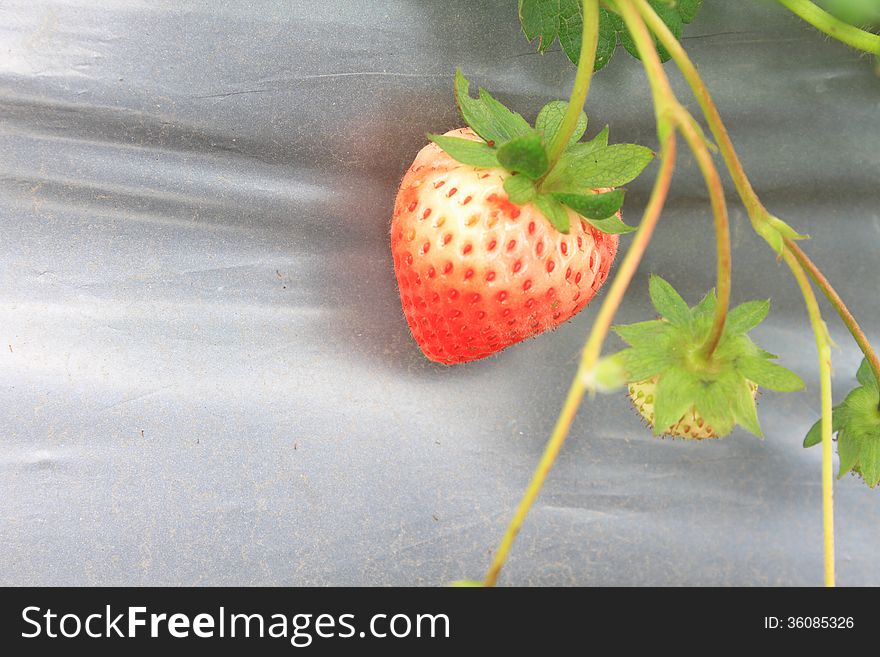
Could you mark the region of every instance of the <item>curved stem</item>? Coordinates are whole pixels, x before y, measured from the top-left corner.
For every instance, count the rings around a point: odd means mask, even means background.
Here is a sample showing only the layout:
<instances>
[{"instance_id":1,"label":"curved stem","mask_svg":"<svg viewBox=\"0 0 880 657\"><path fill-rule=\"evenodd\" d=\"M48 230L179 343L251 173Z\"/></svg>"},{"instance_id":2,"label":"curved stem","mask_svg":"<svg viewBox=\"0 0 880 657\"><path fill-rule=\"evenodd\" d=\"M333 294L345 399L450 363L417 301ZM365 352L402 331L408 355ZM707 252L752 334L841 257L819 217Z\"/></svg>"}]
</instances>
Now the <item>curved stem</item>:
<instances>
[{"instance_id":1,"label":"curved stem","mask_svg":"<svg viewBox=\"0 0 880 657\"><path fill-rule=\"evenodd\" d=\"M589 90L593 72L598 38L599 21L598 0L583 0L582 6L583 20L581 48L578 63L577 71L568 107L558 130L548 147L549 170L553 169L565 149L577 123L584 106Z\"/></svg>"},{"instance_id":2,"label":"curved stem","mask_svg":"<svg viewBox=\"0 0 880 657\"><path fill-rule=\"evenodd\" d=\"M661 166L638 230L603 302L584 348L579 368L573 380L549 441L528 486L502 539L483 582L483 586L494 586L516 537L567 437L573 420L586 389L584 374L590 371L599 358L602 344L606 338L615 314L647 248L666 199L671 181L676 151L675 132L669 134L661 149Z\"/></svg>"},{"instance_id":3,"label":"curved stem","mask_svg":"<svg viewBox=\"0 0 880 657\"><path fill-rule=\"evenodd\" d=\"M779 0L777 1L800 18L825 34L854 48L880 56L880 36L873 34L842 21L825 11L809 0Z\"/></svg>"},{"instance_id":4,"label":"curved stem","mask_svg":"<svg viewBox=\"0 0 880 657\"><path fill-rule=\"evenodd\" d=\"M705 141L694 119L676 99L663 68L647 26L633 4L628 0L619 0L616 5L637 47L654 94L655 106L664 107L674 125L680 130L694 154L704 178L709 195L715 224L717 257L717 302L712 327L699 353L707 360L711 357L722 336L729 307L731 287L731 253L729 220L722 182Z\"/></svg>"},{"instance_id":5,"label":"curved stem","mask_svg":"<svg viewBox=\"0 0 880 657\"><path fill-rule=\"evenodd\" d=\"M818 303L808 278L798 259L788 247L783 250L783 258L791 270L801 289L814 332L819 359L821 392L822 418L821 430L822 434L822 485L824 552L824 579L826 587L833 587L835 582L834 531L833 514L832 427L831 349L827 329L821 315Z\"/></svg>"},{"instance_id":6,"label":"curved stem","mask_svg":"<svg viewBox=\"0 0 880 657\"><path fill-rule=\"evenodd\" d=\"M880 358L873 349L866 335L839 295L824 275L801 248L791 239L785 238L786 247L797 259L800 264L807 272L820 289L837 312L867 359L876 379L880 382Z\"/></svg>"}]
</instances>

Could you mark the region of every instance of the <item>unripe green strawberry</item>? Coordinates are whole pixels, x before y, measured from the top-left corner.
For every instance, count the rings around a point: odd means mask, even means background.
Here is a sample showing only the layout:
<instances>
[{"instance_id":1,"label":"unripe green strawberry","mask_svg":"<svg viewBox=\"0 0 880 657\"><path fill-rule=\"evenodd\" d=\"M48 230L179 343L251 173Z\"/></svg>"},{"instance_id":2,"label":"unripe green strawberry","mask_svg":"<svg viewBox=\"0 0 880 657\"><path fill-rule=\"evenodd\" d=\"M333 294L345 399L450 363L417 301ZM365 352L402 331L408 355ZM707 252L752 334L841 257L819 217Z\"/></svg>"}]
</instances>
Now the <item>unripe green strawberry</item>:
<instances>
[{"instance_id":1,"label":"unripe green strawberry","mask_svg":"<svg viewBox=\"0 0 880 657\"><path fill-rule=\"evenodd\" d=\"M391 228L391 248L404 314L415 339L428 359L450 365L482 358L567 321L590 301L606 279L618 246L618 236L602 233L569 209L570 234L560 233L532 202L518 205L511 202L502 184L511 174L503 169L481 169L458 162L433 142L422 149L404 177L398 193ZM448 132L448 136L480 141L471 129L465 128Z\"/></svg>"},{"instance_id":2,"label":"unripe green strawberry","mask_svg":"<svg viewBox=\"0 0 880 657\"><path fill-rule=\"evenodd\" d=\"M719 435L712 426L705 421L693 405L682 417L679 421L662 431L661 435L698 440L725 437ZM657 376L647 380L629 384L628 389L630 398L636 409L649 425L653 428L655 423L654 406L654 397L657 381ZM748 382L754 399L759 387L753 383Z\"/></svg>"}]
</instances>

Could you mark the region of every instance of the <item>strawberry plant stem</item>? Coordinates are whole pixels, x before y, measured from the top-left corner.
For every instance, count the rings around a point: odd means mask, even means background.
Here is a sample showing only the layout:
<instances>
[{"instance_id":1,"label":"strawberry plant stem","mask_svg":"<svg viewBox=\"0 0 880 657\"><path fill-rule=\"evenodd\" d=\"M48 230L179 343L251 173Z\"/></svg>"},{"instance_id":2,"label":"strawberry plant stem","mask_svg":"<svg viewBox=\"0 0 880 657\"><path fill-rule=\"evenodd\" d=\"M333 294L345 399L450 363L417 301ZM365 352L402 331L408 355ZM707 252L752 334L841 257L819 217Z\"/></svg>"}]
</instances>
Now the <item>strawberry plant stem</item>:
<instances>
[{"instance_id":1,"label":"strawberry plant stem","mask_svg":"<svg viewBox=\"0 0 880 657\"><path fill-rule=\"evenodd\" d=\"M567 109L560 126L548 147L549 172L555 165L564 151L575 129L584 106L589 90L593 72L598 41L599 18L598 7L598 0L583 0L582 5L583 21L581 46L576 75Z\"/></svg>"},{"instance_id":2,"label":"strawberry plant stem","mask_svg":"<svg viewBox=\"0 0 880 657\"><path fill-rule=\"evenodd\" d=\"M796 254L801 251L790 238L785 238L782 254L801 288L814 331L819 352L822 402L822 424L823 464L822 468L825 569L825 581L828 586L834 586L834 554L832 478L831 428L832 406L830 376L830 343L813 290ZM642 19L647 24L670 54L694 92L708 122L752 222L756 226L763 222L769 222L772 218L757 196L747 177L711 96L693 64L680 44L646 0L633 0ZM835 291L839 305L832 302L840 314L846 308ZM794 245L794 252L788 244ZM868 351L873 354L869 344ZM829 283L828 290L833 291Z\"/></svg>"},{"instance_id":3,"label":"strawberry plant stem","mask_svg":"<svg viewBox=\"0 0 880 657\"><path fill-rule=\"evenodd\" d=\"M729 306L731 287L731 253L729 221L722 183L704 138L696 122L690 114L677 100L666 75L647 26L630 0L619 0L616 5L635 43L651 86L658 118L658 133L662 134L666 129L663 122L669 121L680 130L696 158L709 193L715 225L717 256L717 301L712 328L700 351L703 358L709 360L722 336Z\"/></svg>"},{"instance_id":4,"label":"strawberry plant stem","mask_svg":"<svg viewBox=\"0 0 880 657\"><path fill-rule=\"evenodd\" d=\"M663 143L660 154L660 169L637 232L602 304L584 348L579 368L572 382L562 409L538 465L497 549L489 569L483 581L483 586L494 586L511 548L567 437L573 420L586 389L587 375L595 365L601 352L601 347L610 329L615 314L646 250L668 194L675 160L676 148L674 132L670 132Z\"/></svg>"},{"instance_id":5,"label":"strawberry plant stem","mask_svg":"<svg viewBox=\"0 0 880 657\"><path fill-rule=\"evenodd\" d=\"M801 289L814 332L819 359L822 414L822 479L824 558L824 579L826 587L833 587L835 583L834 533L833 512L832 427L831 351L827 328L822 318L816 297L808 278L798 259L786 244L782 257L791 270Z\"/></svg>"},{"instance_id":6,"label":"strawberry plant stem","mask_svg":"<svg viewBox=\"0 0 880 657\"><path fill-rule=\"evenodd\" d=\"M825 34L854 48L880 56L880 36L865 31L838 19L809 0L779 0L777 1L800 18Z\"/></svg>"},{"instance_id":7,"label":"strawberry plant stem","mask_svg":"<svg viewBox=\"0 0 880 657\"><path fill-rule=\"evenodd\" d=\"M866 358L877 380L880 381L880 360L868 340L864 332L837 292L819 269L799 246L792 240L786 237L785 242L787 248L797 259L836 310Z\"/></svg>"}]
</instances>

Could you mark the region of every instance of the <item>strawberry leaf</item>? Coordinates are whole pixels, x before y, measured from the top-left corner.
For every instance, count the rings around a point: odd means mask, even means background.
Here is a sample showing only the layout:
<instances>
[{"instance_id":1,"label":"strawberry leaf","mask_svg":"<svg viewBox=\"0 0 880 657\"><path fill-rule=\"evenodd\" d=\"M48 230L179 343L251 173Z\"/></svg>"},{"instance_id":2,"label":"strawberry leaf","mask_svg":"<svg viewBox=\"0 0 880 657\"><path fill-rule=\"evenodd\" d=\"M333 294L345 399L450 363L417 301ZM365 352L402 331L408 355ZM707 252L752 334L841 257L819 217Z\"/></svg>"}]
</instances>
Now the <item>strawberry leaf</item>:
<instances>
[{"instance_id":1,"label":"strawberry leaf","mask_svg":"<svg viewBox=\"0 0 880 657\"><path fill-rule=\"evenodd\" d=\"M674 288L660 276L652 275L649 282L649 296L657 312L672 324L681 325L689 324L691 320L691 312L687 304Z\"/></svg>"},{"instance_id":2,"label":"strawberry leaf","mask_svg":"<svg viewBox=\"0 0 880 657\"><path fill-rule=\"evenodd\" d=\"M526 176L514 175L505 179L503 185L511 202L518 205L523 205L531 201L536 196L536 189L533 181Z\"/></svg>"},{"instance_id":3,"label":"strawberry leaf","mask_svg":"<svg viewBox=\"0 0 880 657\"><path fill-rule=\"evenodd\" d=\"M606 124L602 130L591 140L584 143L584 147L590 147L587 149L581 149L582 152L587 152L608 146L609 130L609 126Z\"/></svg>"},{"instance_id":4,"label":"strawberry leaf","mask_svg":"<svg viewBox=\"0 0 880 657\"><path fill-rule=\"evenodd\" d=\"M800 377L786 368L770 362L762 357L744 357L736 361L736 370L746 378L763 387L773 390L784 392L795 392L804 389L805 385Z\"/></svg>"},{"instance_id":5,"label":"strawberry leaf","mask_svg":"<svg viewBox=\"0 0 880 657\"><path fill-rule=\"evenodd\" d=\"M755 300L746 302L734 308L729 312L725 329L733 334L744 334L750 331L759 325L768 315L770 308L770 300Z\"/></svg>"},{"instance_id":6,"label":"strawberry leaf","mask_svg":"<svg viewBox=\"0 0 880 657\"><path fill-rule=\"evenodd\" d=\"M577 63L580 55L583 20L582 8L580 0L519 0L519 16L524 35L531 42L538 38L537 51L544 54L557 38L564 52L573 63ZM607 10L600 7L598 42L594 70L599 70L607 64L617 45L617 33Z\"/></svg>"},{"instance_id":7,"label":"strawberry leaf","mask_svg":"<svg viewBox=\"0 0 880 657\"><path fill-rule=\"evenodd\" d=\"M576 147L564 152L559 162L545 179L543 189L547 191L570 193L579 193L588 188L611 187L618 187L636 178L654 157L654 152L645 147L633 144L617 144L584 152L584 150Z\"/></svg>"},{"instance_id":8,"label":"strawberry leaf","mask_svg":"<svg viewBox=\"0 0 880 657\"><path fill-rule=\"evenodd\" d=\"M620 208L624 199L624 193L621 189L598 194L552 194L555 198L566 205L585 218L598 220L607 218L615 214Z\"/></svg>"},{"instance_id":9,"label":"strawberry leaf","mask_svg":"<svg viewBox=\"0 0 880 657\"><path fill-rule=\"evenodd\" d=\"M553 139L558 131L568 107L568 102L564 101L556 100L545 105L540 111L536 119L535 128L544 135L545 142L550 143ZM581 110L575 129L571 136L567 145L577 143L583 135L587 127L587 115Z\"/></svg>"},{"instance_id":10,"label":"strawberry leaf","mask_svg":"<svg viewBox=\"0 0 880 657\"><path fill-rule=\"evenodd\" d=\"M674 4L683 23L687 24L693 21L702 6L702 0L677 0Z\"/></svg>"},{"instance_id":11,"label":"strawberry leaf","mask_svg":"<svg viewBox=\"0 0 880 657\"><path fill-rule=\"evenodd\" d=\"M498 148L497 153L498 161L509 171L523 174L533 179L537 179L546 172L549 166L549 161L540 134L533 132L514 138Z\"/></svg>"},{"instance_id":12,"label":"strawberry leaf","mask_svg":"<svg viewBox=\"0 0 880 657\"><path fill-rule=\"evenodd\" d=\"M547 194L542 194L535 197L533 202L538 208L558 231L564 234L568 234L570 227L570 223L568 213L565 207L551 195Z\"/></svg>"},{"instance_id":13,"label":"strawberry leaf","mask_svg":"<svg viewBox=\"0 0 880 657\"><path fill-rule=\"evenodd\" d=\"M442 135L428 134L428 139L436 144L457 161L479 168L500 168L500 164L497 158L495 151L484 142Z\"/></svg>"},{"instance_id":14,"label":"strawberry leaf","mask_svg":"<svg viewBox=\"0 0 880 657\"><path fill-rule=\"evenodd\" d=\"M662 0L648 0L649 4L672 32L677 39L681 38L683 20L681 14L674 8ZM613 20L619 32L619 40L629 54L636 58L640 59L634 40L620 17L615 16ZM658 41L652 33L660 59L664 62L670 60L670 54Z\"/></svg>"},{"instance_id":15,"label":"strawberry leaf","mask_svg":"<svg viewBox=\"0 0 880 657\"><path fill-rule=\"evenodd\" d=\"M478 99L472 98L469 93L469 82L457 68L454 85L456 100L461 114L467 125L490 145L506 142L514 138L532 132L532 128L522 116L508 109L484 90L480 89Z\"/></svg>"}]
</instances>

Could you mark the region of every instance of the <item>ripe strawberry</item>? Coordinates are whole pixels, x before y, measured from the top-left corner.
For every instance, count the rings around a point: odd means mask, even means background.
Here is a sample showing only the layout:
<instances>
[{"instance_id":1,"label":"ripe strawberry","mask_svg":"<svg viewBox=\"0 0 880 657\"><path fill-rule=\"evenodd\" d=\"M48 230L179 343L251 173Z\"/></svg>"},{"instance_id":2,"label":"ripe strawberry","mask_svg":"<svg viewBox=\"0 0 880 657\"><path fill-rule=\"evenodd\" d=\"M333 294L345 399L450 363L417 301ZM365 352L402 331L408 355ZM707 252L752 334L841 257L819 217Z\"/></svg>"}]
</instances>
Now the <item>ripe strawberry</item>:
<instances>
[{"instance_id":1,"label":"ripe strawberry","mask_svg":"<svg viewBox=\"0 0 880 657\"><path fill-rule=\"evenodd\" d=\"M691 406L684 414L679 421L662 431L660 435L700 440L708 438L719 438L724 436L719 434L711 425L706 422L695 407ZM657 376L650 379L634 383L628 385L629 396L636 409L645 421L653 428L655 423L654 404L654 394L656 390ZM758 387L755 383L749 382L749 386L753 398L757 395Z\"/></svg>"},{"instance_id":2,"label":"ripe strawberry","mask_svg":"<svg viewBox=\"0 0 880 657\"><path fill-rule=\"evenodd\" d=\"M602 233L569 208L570 234L561 234L531 202L519 206L510 201L502 183L512 174L500 168L482 169L458 162L433 142L422 149L404 177L397 196L391 230L391 248L403 309L414 338L429 359L450 365L482 358L565 322L589 303L606 279L618 245L618 236ZM481 142L469 127L450 131L446 135Z\"/></svg>"}]
</instances>

